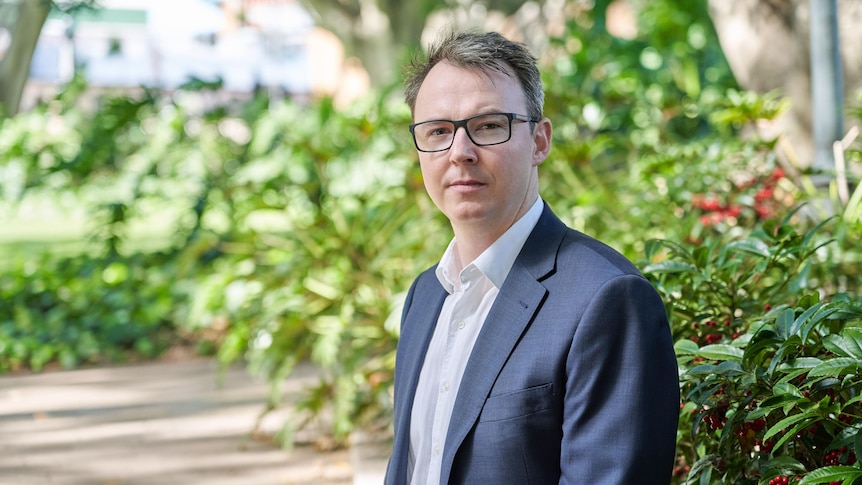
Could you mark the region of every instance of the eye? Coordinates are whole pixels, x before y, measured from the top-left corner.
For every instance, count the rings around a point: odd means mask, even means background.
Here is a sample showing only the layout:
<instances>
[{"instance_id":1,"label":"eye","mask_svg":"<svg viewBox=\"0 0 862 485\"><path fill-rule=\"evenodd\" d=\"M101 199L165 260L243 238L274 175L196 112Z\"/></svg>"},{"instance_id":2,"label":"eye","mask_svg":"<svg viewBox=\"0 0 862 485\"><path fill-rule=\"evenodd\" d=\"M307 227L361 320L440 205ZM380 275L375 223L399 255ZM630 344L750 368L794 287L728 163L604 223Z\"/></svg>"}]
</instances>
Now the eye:
<instances>
[{"instance_id":1,"label":"eye","mask_svg":"<svg viewBox=\"0 0 862 485\"><path fill-rule=\"evenodd\" d=\"M470 130L472 133L493 132L506 131L508 127L508 119L504 116L494 114L494 115L481 116L471 120L470 126Z\"/></svg>"},{"instance_id":2,"label":"eye","mask_svg":"<svg viewBox=\"0 0 862 485\"><path fill-rule=\"evenodd\" d=\"M503 128L503 125L498 122L494 121L484 121L478 126L477 130L497 130Z\"/></svg>"},{"instance_id":3,"label":"eye","mask_svg":"<svg viewBox=\"0 0 862 485\"><path fill-rule=\"evenodd\" d=\"M427 138L448 136L452 131L451 125L447 123L433 123L422 124L417 127L417 131L422 137Z\"/></svg>"}]
</instances>

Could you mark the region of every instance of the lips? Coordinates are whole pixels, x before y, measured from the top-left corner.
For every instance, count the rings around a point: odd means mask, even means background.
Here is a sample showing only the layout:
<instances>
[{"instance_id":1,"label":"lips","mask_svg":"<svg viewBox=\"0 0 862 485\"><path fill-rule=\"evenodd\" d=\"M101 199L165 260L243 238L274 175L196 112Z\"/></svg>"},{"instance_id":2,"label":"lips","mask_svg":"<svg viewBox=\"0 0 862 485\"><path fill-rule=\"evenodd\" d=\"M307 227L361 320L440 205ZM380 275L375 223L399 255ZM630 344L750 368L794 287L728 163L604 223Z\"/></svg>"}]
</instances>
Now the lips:
<instances>
[{"instance_id":1,"label":"lips","mask_svg":"<svg viewBox=\"0 0 862 485\"><path fill-rule=\"evenodd\" d=\"M468 195L476 193L482 190L487 185L483 183L475 180L464 179L455 181L450 184L447 189L457 194Z\"/></svg>"},{"instance_id":2,"label":"lips","mask_svg":"<svg viewBox=\"0 0 862 485\"><path fill-rule=\"evenodd\" d=\"M475 180L465 179L463 180L457 180L451 183L449 187L453 187L457 188L462 187L466 188L483 186L483 183Z\"/></svg>"}]
</instances>

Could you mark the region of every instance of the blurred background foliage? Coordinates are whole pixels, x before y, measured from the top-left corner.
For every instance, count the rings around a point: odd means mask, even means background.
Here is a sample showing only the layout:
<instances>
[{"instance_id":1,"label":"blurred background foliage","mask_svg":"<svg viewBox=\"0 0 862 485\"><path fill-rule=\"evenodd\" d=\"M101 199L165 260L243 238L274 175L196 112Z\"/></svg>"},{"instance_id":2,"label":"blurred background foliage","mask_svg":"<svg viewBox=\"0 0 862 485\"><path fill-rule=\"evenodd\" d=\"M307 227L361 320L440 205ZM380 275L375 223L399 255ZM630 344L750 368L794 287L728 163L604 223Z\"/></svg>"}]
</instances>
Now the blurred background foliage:
<instances>
[{"instance_id":1,"label":"blurred background foliage","mask_svg":"<svg viewBox=\"0 0 862 485\"><path fill-rule=\"evenodd\" d=\"M309 391L279 438L288 444L296 427L316 420L342 443L356 427L387 428L401 297L417 273L436 262L452 234L445 220L426 197L408 131L410 119L397 85L375 91L342 110L327 98L303 104L259 98L205 110L194 100L219 86L195 81L167 97L156 91L101 95L94 109L78 102L88 86L77 77L54 98L0 122L0 209L7 237L0 250L0 372L100 364L156 357L172 346L190 346L227 364L242 362L270 380L273 389L267 410L280 406L282 381L298 363L311 361L321 369L321 383ZM858 295L862 272L862 190L851 174L851 200L839 201L834 187L815 187L803 170L782 163L776 139L762 139L751 126L770 121L787 109L787 100L774 93L757 94L740 90L723 56L703 1L682 8L669 0L642 4L637 35L628 40L608 34L604 20L606 1L571 10L563 35L551 39L543 59L547 115L554 123L554 150L540 170L541 195L569 225L609 243L646 269L666 298L675 338L707 345L733 342L771 307L794 304L813 291L825 301L838 294ZM718 442L693 439L699 422L681 421L679 479ZM773 237L750 247L770 262L750 269L734 251L723 250L764 231L769 226ZM792 246L817 249L795 254L775 232L775 219L812 235ZM700 285L712 278L740 291L747 283L761 289L723 300ZM691 324L729 314L739 330L707 333ZM701 280L674 280L690 262L706 264ZM844 154L851 165L862 161L858 141Z\"/></svg>"}]
</instances>

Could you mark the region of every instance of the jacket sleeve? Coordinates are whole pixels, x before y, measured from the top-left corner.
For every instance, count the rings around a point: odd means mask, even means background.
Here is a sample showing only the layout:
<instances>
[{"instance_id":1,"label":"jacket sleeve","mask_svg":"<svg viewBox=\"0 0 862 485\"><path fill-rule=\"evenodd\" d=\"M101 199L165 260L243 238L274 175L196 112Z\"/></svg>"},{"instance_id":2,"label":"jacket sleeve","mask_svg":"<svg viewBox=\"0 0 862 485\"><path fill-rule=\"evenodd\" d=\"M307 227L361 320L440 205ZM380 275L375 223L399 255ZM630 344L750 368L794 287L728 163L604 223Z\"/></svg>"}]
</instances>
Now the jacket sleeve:
<instances>
[{"instance_id":1,"label":"jacket sleeve","mask_svg":"<svg viewBox=\"0 0 862 485\"><path fill-rule=\"evenodd\" d=\"M560 484L612 484L667 485L670 481L674 457L679 405L678 369L665 309L658 294L646 279L639 275L621 275L606 281L599 287L582 316L574 335L566 362L566 388L564 402Z\"/></svg>"}]
</instances>

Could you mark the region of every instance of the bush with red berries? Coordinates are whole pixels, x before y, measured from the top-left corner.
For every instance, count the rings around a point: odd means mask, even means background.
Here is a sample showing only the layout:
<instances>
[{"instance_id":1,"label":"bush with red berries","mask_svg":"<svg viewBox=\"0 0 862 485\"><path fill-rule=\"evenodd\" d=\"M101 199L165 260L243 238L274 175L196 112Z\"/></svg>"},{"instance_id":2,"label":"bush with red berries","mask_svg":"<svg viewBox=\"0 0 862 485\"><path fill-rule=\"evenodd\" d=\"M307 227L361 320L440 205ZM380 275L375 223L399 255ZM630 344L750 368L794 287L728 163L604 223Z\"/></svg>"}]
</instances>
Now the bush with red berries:
<instances>
[{"instance_id":1,"label":"bush with red berries","mask_svg":"<svg viewBox=\"0 0 862 485\"><path fill-rule=\"evenodd\" d=\"M811 267L819 263L818 256L829 243L824 226L842 222L832 219L803 233L795 227L804 226L797 211L781 221L765 221L747 237L713 236L700 243L651 242L646 249L651 262L643 269L667 302L679 362L682 397L674 483L765 485L832 483L849 485L862 476L862 468L856 457L862 450L862 298L840 293L825 295L812 288Z\"/></svg>"},{"instance_id":2,"label":"bush with red berries","mask_svg":"<svg viewBox=\"0 0 862 485\"><path fill-rule=\"evenodd\" d=\"M714 190L706 194L696 193L692 195L691 201L692 209L699 212L699 222L705 226L712 226L724 223L734 227L741 218L757 221L767 220L794 202L794 190L787 190L793 185L788 181L783 187L780 183L786 180L784 170L779 166L775 166L769 173L756 173L749 168L736 174L738 180L731 182L724 191Z\"/></svg>"}]
</instances>

